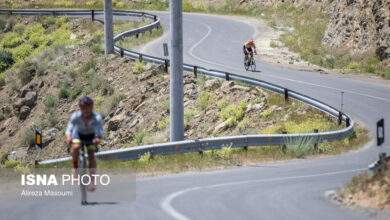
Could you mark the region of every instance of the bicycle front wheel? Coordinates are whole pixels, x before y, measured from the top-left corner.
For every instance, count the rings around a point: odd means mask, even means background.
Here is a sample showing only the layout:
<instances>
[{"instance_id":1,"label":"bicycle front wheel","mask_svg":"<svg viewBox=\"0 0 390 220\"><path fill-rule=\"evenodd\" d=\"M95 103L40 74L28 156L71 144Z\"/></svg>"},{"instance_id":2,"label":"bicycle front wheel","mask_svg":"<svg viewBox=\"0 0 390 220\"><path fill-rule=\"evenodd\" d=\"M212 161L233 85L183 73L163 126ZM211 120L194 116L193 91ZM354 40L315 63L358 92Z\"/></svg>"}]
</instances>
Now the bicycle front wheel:
<instances>
[{"instance_id":1,"label":"bicycle front wheel","mask_svg":"<svg viewBox=\"0 0 390 220\"><path fill-rule=\"evenodd\" d=\"M251 66L250 67L252 72L255 72L256 70L256 64L254 60L254 58L251 63Z\"/></svg>"}]
</instances>

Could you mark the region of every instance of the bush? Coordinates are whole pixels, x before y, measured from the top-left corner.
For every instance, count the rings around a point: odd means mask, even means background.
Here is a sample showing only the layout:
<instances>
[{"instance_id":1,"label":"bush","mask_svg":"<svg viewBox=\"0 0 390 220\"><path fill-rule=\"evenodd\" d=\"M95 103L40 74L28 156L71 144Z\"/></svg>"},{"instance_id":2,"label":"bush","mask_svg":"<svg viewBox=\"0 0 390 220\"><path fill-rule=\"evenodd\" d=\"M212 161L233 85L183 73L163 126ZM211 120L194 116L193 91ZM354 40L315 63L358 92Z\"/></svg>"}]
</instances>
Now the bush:
<instances>
[{"instance_id":1,"label":"bush","mask_svg":"<svg viewBox=\"0 0 390 220\"><path fill-rule=\"evenodd\" d=\"M55 126L56 126L58 122L58 118L55 112L53 111L54 110L50 111L48 119L50 126L54 127Z\"/></svg>"},{"instance_id":2,"label":"bush","mask_svg":"<svg viewBox=\"0 0 390 220\"><path fill-rule=\"evenodd\" d=\"M6 117L2 114L0 114L0 121L4 120L5 118Z\"/></svg>"},{"instance_id":3,"label":"bush","mask_svg":"<svg viewBox=\"0 0 390 220\"><path fill-rule=\"evenodd\" d=\"M26 30L24 34L24 38L27 40L30 40L31 35L35 34L44 35L45 33L45 28L40 24L36 24L38 25L34 25L30 27L30 28Z\"/></svg>"},{"instance_id":4,"label":"bush","mask_svg":"<svg viewBox=\"0 0 390 220\"><path fill-rule=\"evenodd\" d=\"M14 60L11 52L7 51L9 50L0 49L0 72L2 72L12 66L14 62Z\"/></svg>"},{"instance_id":5,"label":"bush","mask_svg":"<svg viewBox=\"0 0 390 220\"><path fill-rule=\"evenodd\" d=\"M50 109L54 107L56 103L56 101L53 97L49 95L44 102L45 107L48 109Z\"/></svg>"},{"instance_id":6,"label":"bush","mask_svg":"<svg viewBox=\"0 0 390 220\"><path fill-rule=\"evenodd\" d=\"M263 119L267 119L272 113L269 109L266 110L261 113L261 114L263 118Z\"/></svg>"},{"instance_id":7,"label":"bush","mask_svg":"<svg viewBox=\"0 0 390 220\"><path fill-rule=\"evenodd\" d=\"M34 146L35 142L35 128L37 128L37 126L33 125L25 129L22 137L21 142L20 144L24 147L29 147Z\"/></svg>"},{"instance_id":8,"label":"bush","mask_svg":"<svg viewBox=\"0 0 390 220\"><path fill-rule=\"evenodd\" d=\"M7 48L14 48L22 44L23 42L23 38L17 33L9 33L5 34L0 44L2 47Z\"/></svg>"},{"instance_id":9,"label":"bush","mask_svg":"<svg viewBox=\"0 0 390 220\"><path fill-rule=\"evenodd\" d=\"M68 8L73 7L73 3L72 2L64 1L57 1L53 3L53 6L57 8L59 8L63 7Z\"/></svg>"},{"instance_id":10,"label":"bush","mask_svg":"<svg viewBox=\"0 0 390 220\"><path fill-rule=\"evenodd\" d=\"M210 97L210 93L208 92L202 92L199 96L197 100L197 105L203 110L208 106Z\"/></svg>"},{"instance_id":11,"label":"bush","mask_svg":"<svg viewBox=\"0 0 390 220\"><path fill-rule=\"evenodd\" d=\"M80 72L82 73L86 73L91 69L93 69L94 70L97 64L95 60L93 59L90 60L81 67Z\"/></svg>"},{"instance_id":12,"label":"bush","mask_svg":"<svg viewBox=\"0 0 390 220\"><path fill-rule=\"evenodd\" d=\"M142 144L144 139L147 135L147 131L145 129L141 131L134 134L134 139L137 145L141 145Z\"/></svg>"},{"instance_id":13,"label":"bush","mask_svg":"<svg viewBox=\"0 0 390 220\"><path fill-rule=\"evenodd\" d=\"M16 23L13 27L13 32L15 32L21 35L23 35L25 28L25 26L23 24L19 23L17 25Z\"/></svg>"},{"instance_id":14,"label":"bush","mask_svg":"<svg viewBox=\"0 0 390 220\"><path fill-rule=\"evenodd\" d=\"M23 44L13 49L12 48L11 52L16 63L17 63L24 60L26 58L32 53L33 49L33 47L31 45L27 44Z\"/></svg>"},{"instance_id":15,"label":"bush","mask_svg":"<svg viewBox=\"0 0 390 220\"><path fill-rule=\"evenodd\" d=\"M182 8L183 12L192 12L194 9L193 5L191 4L193 3L188 0L184 0L182 3Z\"/></svg>"},{"instance_id":16,"label":"bush","mask_svg":"<svg viewBox=\"0 0 390 220\"><path fill-rule=\"evenodd\" d=\"M57 18L56 25L58 25L60 27L67 23L68 21L69 23L69 17L66 15L63 16L58 19Z\"/></svg>"},{"instance_id":17,"label":"bush","mask_svg":"<svg viewBox=\"0 0 390 220\"><path fill-rule=\"evenodd\" d=\"M4 77L0 77L0 88L1 88L5 85L5 81Z\"/></svg>"},{"instance_id":18,"label":"bush","mask_svg":"<svg viewBox=\"0 0 390 220\"><path fill-rule=\"evenodd\" d=\"M158 127L161 131L162 130L168 127L170 122L170 118L168 115L164 120L160 121L159 120Z\"/></svg>"},{"instance_id":19,"label":"bush","mask_svg":"<svg viewBox=\"0 0 390 220\"><path fill-rule=\"evenodd\" d=\"M49 44L49 38L45 35L38 33L34 33L30 35L30 39L29 40L30 44L33 45L34 48L37 48L41 46L45 46Z\"/></svg>"},{"instance_id":20,"label":"bush","mask_svg":"<svg viewBox=\"0 0 390 220\"><path fill-rule=\"evenodd\" d=\"M348 69L357 69L361 67L361 64L358 62L350 62L348 65Z\"/></svg>"},{"instance_id":21,"label":"bush","mask_svg":"<svg viewBox=\"0 0 390 220\"><path fill-rule=\"evenodd\" d=\"M36 75L37 69L37 63L29 61L26 61L21 67L18 74L22 85L25 85L30 82L35 75Z\"/></svg>"},{"instance_id":22,"label":"bush","mask_svg":"<svg viewBox=\"0 0 390 220\"><path fill-rule=\"evenodd\" d=\"M8 161L8 156L11 154L9 152L2 154L2 155L0 159L0 164L3 165L7 162L5 161Z\"/></svg>"},{"instance_id":23,"label":"bush","mask_svg":"<svg viewBox=\"0 0 390 220\"><path fill-rule=\"evenodd\" d=\"M143 62L141 62L137 61L133 66L133 73L135 74L139 74L144 72L144 66Z\"/></svg>"},{"instance_id":24,"label":"bush","mask_svg":"<svg viewBox=\"0 0 390 220\"><path fill-rule=\"evenodd\" d=\"M221 110L227 107L228 106L228 102L225 100L221 100L217 103L217 107Z\"/></svg>"},{"instance_id":25,"label":"bush","mask_svg":"<svg viewBox=\"0 0 390 220\"><path fill-rule=\"evenodd\" d=\"M64 88L61 88L58 94L58 96L61 100L62 98L66 99L70 97L70 92L68 88L62 87Z\"/></svg>"}]
</instances>

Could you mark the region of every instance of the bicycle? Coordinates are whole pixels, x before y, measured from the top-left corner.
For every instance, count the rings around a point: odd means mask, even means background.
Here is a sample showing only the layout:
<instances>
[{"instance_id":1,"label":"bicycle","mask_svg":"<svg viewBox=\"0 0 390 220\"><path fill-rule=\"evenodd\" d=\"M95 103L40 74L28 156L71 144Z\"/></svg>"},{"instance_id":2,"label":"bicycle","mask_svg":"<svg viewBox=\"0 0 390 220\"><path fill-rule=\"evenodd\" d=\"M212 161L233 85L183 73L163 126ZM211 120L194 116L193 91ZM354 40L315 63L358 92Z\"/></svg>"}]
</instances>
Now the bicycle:
<instances>
[{"instance_id":1,"label":"bicycle","mask_svg":"<svg viewBox=\"0 0 390 220\"><path fill-rule=\"evenodd\" d=\"M87 199L87 194L88 184L85 184L85 182L81 180L86 176L84 175L88 175L87 170L87 159L85 153L85 147L92 145L93 145L98 149L96 145L96 144L91 141L81 141L81 152L80 156L79 165L81 164L81 168L77 169L77 174L78 174L80 178L79 181L81 196L81 203L82 205L86 205L88 204ZM68 152L70 152L70 146L68 146Z\"/></svg>"},{"instance_id":2,"label":"bicycle","mask_svg":"<svg viewBox=\"0 0 390 220\"><path fill-rule=\"evenodd\" d=\"M253 73L254 71L255 73L256 68L256 64L254 59L253 57L253 53L251 53L250 57L248 62L244 62L244 66L246 71L248 71L249 67Z\"/></svg>"}]
</instances>

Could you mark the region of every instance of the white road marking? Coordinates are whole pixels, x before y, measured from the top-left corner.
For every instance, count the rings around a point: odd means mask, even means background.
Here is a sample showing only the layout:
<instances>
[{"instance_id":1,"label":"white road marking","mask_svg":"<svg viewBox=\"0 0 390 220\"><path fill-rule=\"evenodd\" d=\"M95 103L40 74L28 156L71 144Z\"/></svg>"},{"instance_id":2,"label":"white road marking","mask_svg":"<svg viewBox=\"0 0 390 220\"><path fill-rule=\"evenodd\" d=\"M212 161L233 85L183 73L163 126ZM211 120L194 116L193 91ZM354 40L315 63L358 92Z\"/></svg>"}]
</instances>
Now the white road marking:
<instances>
[{"instance_id":1,"label":"white road marking","mask_svg":"<svg viewBox=\"0 0 390 220\"><path fill-rule=\"evenodd\" d=\"M367 170L367 168L363 168L359 169L356 169L340 171L331 172L319 174L306 175L286 177L275 178L256 180L252 180L232 182L228 183L216 184L207 186L197 187L188 188L171 194L166 197L160 204L161 209L172 217L179 220L189 220L189 218L184 215L173 208L171 202L176 198L186 193L190 192L204 189L213 188L223 187L237 185L267 182L280 181L296 179L309 178L315 177L335 175L339 174L352 173Z\"/></svg>"}]
</instances>

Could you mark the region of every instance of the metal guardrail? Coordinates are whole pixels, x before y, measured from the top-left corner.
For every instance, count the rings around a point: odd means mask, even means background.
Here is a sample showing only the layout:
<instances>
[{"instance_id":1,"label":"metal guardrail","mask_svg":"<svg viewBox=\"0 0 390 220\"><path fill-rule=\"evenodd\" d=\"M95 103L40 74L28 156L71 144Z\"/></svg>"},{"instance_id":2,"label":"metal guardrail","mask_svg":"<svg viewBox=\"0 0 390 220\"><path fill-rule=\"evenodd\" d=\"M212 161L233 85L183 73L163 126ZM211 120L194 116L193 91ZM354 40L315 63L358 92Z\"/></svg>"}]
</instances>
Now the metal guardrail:
<instances>
[{"instance_id":1,"label":"metal guardrail","mask_svg":"<svg viewBox=\"0 0 390 220\"><path fill-rule=\"evenodd\" d=\"M255 146L281 145L286 144L286 139L290 143L299 142L302 138L306 138L313 143L321 143L325 141L334 141L344 139L353 133L354 127L354 122L346 115L335 108L315 99L300 93L286 89L277 85L260 80L222 71L214 70L188 64L183 64L183 70L192 72L196 75L201 74L215 78L230 80L237 80L272 91L303 102L328 114L346 123L347 127L343 129L334 131L317 133L293 134L255 135L243 135L200 139L174 142L154 144L123 149L105 151L96 153L97 157L102 160L129 160L136 159L149 152L151 156L160 154L163 155L190 152L197 152L206 150L219 149L225 146L238 147ZM126 37L133 36L159 27L160 23L160 19L156 16L152 14L142 12L126 11L113 11L113 15L118 16L130 16L143 17L151 20L151 24L124 32L114 37L114 44ZM65 15L80 16L91 15L92 19L97 15L102 15L104 11L98 10L0 10L0 14L40 15ZM114 45L114 51L119 54L137 60L146 61L169 66L169 60L143 54L133 51L127 50L118 46ZM62 162L70 160L70 157L42 161L38 164L50 164Z\"/></svg>"}]
</instances>

